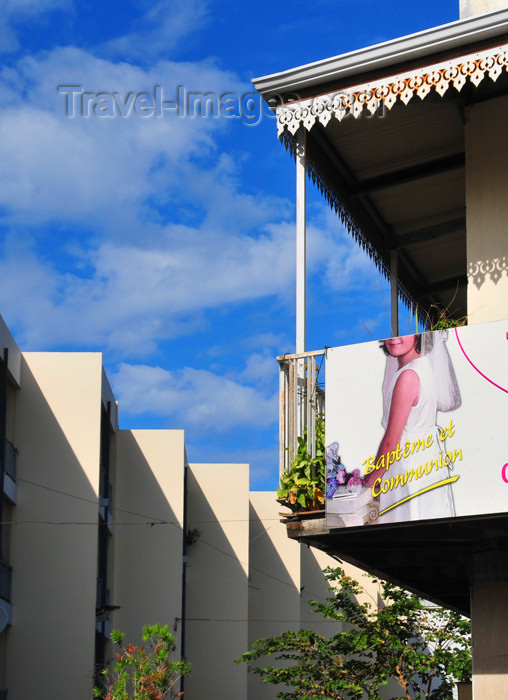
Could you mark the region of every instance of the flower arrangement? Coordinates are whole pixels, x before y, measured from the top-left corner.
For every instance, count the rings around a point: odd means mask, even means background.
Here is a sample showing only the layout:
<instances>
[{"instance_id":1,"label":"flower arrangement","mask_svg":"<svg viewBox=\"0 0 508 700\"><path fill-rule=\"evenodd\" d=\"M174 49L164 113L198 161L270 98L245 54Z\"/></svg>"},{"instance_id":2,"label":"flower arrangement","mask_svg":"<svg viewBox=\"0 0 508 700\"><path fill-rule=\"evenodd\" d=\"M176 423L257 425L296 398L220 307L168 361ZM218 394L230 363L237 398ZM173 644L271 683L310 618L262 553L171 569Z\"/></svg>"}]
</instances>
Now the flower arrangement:
<instances>
[{"instance_id":1,"label":"flower arrangement","mask_svg":"<svg viewBox=\"0 0 508 700\"><path fill-rule=\"evenodd\" d=\"M363 484L363 479L360 475L360 469L355 469L351 472L347 472L345 466L341 463L341 459L338 453L339 447L339 442L334 442L326 448L326 494L327 498L342 496L350 496L358 494Z\"/></svg>"}]
</instances>

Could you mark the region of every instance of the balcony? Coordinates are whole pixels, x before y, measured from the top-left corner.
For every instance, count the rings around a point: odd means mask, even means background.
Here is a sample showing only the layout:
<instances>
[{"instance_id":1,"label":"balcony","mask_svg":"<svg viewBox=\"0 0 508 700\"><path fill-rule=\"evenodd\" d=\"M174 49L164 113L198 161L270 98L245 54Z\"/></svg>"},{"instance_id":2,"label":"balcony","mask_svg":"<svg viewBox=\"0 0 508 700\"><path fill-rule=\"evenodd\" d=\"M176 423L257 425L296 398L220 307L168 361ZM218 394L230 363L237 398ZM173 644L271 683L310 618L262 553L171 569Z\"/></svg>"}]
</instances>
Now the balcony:
<instances>
[{"instance_id":1,"label":"balcony","mask_svg":"<svg viewBox=\"0 0 508 700\"><path fill-rule=\"evenodd\" d=\"M10 603L11 601L12 571L12 567L0 560L0 598Z\"/></svg>"},{"instance_id":2,"label":"balcony","mask_svg":"<svg viewBox=\"0 0 508 700\"><path fill-rule=\"evenodd\" d=\"M440 516L395 522L365 523L339 524L331 508L327 519L324 511L298 510L284 514L287 536L295 541L312 546L417 593L426 599L467 614L470 610L470 587L472 583L508 582L508 514L504 511L476 508L480 492L477 486L475 499L470 501L470 510L462 509L452 516ZM358 467L363 462L347 455L361 453L374 454L382 436L381 420L382 404L381 382L385 371L385 359L376 342L372 353L366 344L278 357L280 371L280 473L289 468L297 452L299 439L305 438L309 456L315 455L317 418L325 417L324 369L320 366L327 355L326 379L329 383L326 394L326 407L330 444L339 435L345 465ZM486 346L491 350L494 337L502 350L506 341L506 322L500 321L479 330L463 328L460 335L467 349L466 339L481 336L474 348ZM454 367L462 367L460 378L465 379L473 370L462 355L461 366L458 354L464 352L457 332L447 340ZM495 473L501 489L508 481L508 463L504 469L502 479L498 445L490 473ZM368 386L374 386L376 398L368 401L348 392L357 390L360 379ZM498 436L503 434L500 425L506 414L496 408L489 421ZM467 381L461 385L462 409L471 405ZM494 402L488 382L484 394L474 393L476 407L481 398ZM463 423L460 441L465 440L468 422ZM504 393L499 391L499 401L504 400Z\"/></svg>"},{"instance_id":3,"label":"balcony","mask_svg":"<svg viewBox=\"0 0 508 700\"><path fill-rule=\"evenodd\" d=\"M289 468L296 454L298 447L298 438L306 438L309 455L314 457L316 453L316 422L318 417L324 417L325 403L325 394L322 380L324 372L322 365L326 350L317 351L283 356L277 358L280 370L279 395L279 474Z\"/></svg>"},{"instance_id":4,"label":"balcony","mask_svg":"<svg viewBox=\"0 0 508 700\"><path fill-rule=\"evenodd\" d=\"M4 493L8 500L13 504L17 504L17 487L16 482L17 460L19 454L18 450L12 442L6 439L4 453Z\"/></svg>"},{"instance_id":5,"label":"balcony","mask_svg":"<svg viewBox=\"0 0 508 700\"><path fill-rule=\"evenodd\" d=\"M5 446L4 459L5 469L5 473L14 481L16 480L17 458L19 454L18 450L12 442L6 439Z\"/></svg>"},{"instance_id":6,"label":"balcony","mask_svg":"<svg viewBox=\"0 0 508 700\"><path fill-rule=\"evenodd\" d=\"M105 522L107 521L108 530L112 535L113 531L112 519L113 489L112 483L106 480L106 473L101 465L100 473L99 496L99 514L101 519Z\"/></svg>"}]
</instances>

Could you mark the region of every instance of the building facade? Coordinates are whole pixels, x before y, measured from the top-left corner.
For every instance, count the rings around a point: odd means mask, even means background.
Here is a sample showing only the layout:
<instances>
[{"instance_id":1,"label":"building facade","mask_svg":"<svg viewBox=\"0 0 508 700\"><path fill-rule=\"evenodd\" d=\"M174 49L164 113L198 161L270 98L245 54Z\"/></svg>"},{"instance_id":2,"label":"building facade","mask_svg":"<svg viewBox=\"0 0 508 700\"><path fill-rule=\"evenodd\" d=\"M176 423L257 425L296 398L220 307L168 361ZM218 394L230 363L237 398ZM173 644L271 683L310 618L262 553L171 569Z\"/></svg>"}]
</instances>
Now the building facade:
<instances>
[{"instance_id":1,"label":"building facade","mask_svg":"<svg viewBox=\"0 0 508 700\"><path fill-rule=\"evenodd\" d=\"M279 358L289 379L283 386L282 399L289 402L292 366L324 351L311 352L305 345L305 185L307 176L317 185L347 231L366 250L392 284L392 336L399 336L398 307L402 299L432 326L441 312L450 320L467 321L468 325L508 320L508 209L508 132L506 128L508 101L508 10L506 0L461 0L459 21L253 80L255 86L277 115L278 136L296 160L297 200L297 316L296 355ZM396 530L353 528L346 534L325 526L311 530L302 522L299 532L291 531L290 536L356 562L430 598L471 615L473 632L473 691L475 700L494 700L508 695L508 668L506 623L508 590L508 513L495 511L474 518L431 520L398 526ZM478 479L486 469L497 475L500 493L507 483L501 475L504 464L491 461L486 447L479 462Z\"/></svg>"},{"instance_id":2,"label":"building facade","mask_svg":"<svg viewBox=\"0 0 508 700\"><path fill-rule=\"evenodd\" d=\"M123 630L129 642L139 643L143 624L168 624L176 637L179 649L192 665L191 675L185 678L185 697L196 700L214 696L229 700L268 700L276 697L276 688L263 686L244 664L233 664L253 640L293 627L298 628L308 619L307 600L326 596L328 586L321 569L337 563L327 555L289 541L280 525L279 507L273 493L249 492L249 467L245 464L187 464L184 430L125 430L118 427L118 407L105 373L100 353L25 353L20 350L0 318L1 374L1 437L5 446L1 471L3 483L0 586L0 697L16 700L62 700L91 698L95 672L114 655L109 635L112 628ZM234 480L234 495L223 487Z\"/></svg>"}]
</instances>

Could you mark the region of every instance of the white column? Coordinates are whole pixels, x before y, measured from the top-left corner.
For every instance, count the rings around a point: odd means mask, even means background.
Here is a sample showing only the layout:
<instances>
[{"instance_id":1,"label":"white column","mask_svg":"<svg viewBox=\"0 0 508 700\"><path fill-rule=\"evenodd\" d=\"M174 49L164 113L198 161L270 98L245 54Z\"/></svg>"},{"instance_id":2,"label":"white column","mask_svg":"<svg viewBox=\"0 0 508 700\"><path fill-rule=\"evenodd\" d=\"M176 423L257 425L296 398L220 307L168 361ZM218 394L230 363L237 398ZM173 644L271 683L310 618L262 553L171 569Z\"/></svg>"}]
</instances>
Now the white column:
<instances>
[{"instance_id":1,"label":"white column","mask_svg":"<svg viewBox=\"0 0 508 700\"><path fill-rule=\"evenodd\" d=\"M391 250L390 266L391 302L391 333L392 337L397 337L399 333L398 304L398 255L397 250Z\"/></svg>"},{"instance_id":2,"label":"white column","mask_svg":"<svg viewBox=\"0 0 508 700\"><path fill-rule=\"evenodd\" d=\"M306 352L306 147L306 132L303 126L300 126L297 136L296 171L296 353Z\"/></svg>"}]
</instances>

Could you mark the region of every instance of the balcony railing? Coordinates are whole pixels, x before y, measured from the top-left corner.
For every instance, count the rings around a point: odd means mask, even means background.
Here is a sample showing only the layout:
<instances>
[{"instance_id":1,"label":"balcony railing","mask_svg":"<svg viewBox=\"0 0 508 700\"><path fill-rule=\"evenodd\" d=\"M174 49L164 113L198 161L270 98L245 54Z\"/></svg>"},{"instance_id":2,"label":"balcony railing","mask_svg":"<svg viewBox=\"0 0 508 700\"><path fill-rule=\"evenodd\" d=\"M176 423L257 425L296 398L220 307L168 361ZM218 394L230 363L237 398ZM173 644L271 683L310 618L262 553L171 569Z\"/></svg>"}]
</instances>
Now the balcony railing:
<instances>
[{"instance_id":1,"label":"balcony railing","mask_svg":"<svg viewBox=\"0 0 508 700\"><path fill-rule=\"evenodd\" d=\"M98 616L107 616L107 608L110 603L110 588L103 588L103 580L99 577L97 578L96 599L96 611Z\"/></svg>"},{"instance_id":2,"label":"balcony railing","mask_svg":"<svg viewBox=\"0 0 508 700\"><path fill-rule=\"evenodd\" d=\"M10 477L14 482L16 478L17 458L19 454L18 450L12 442L6 439L5 444L5 450L4 454L5 458L5 471Z\"/></svg>"},{"instance_id":3,"label":"balcony railing","mask_svg":"<svg viewBox=\"0 0 508 700\"><path fill-rule=\"evenodd\" d=\"M11 594L12 572L12 567L0 560L0 598L10 603L11 601Z\"/></svg>"},{"instance_id":4,"label":"balcony railing","mask_svg":"<svg viewBox=\"0 0 508 700\"><path fill-rule=\"evenodd\" d=\"M316 444L316 421L319 416L324 416L325 400L324 390L319 386L319 377L321 365L326 351L320 350L301 354L285 355L277 358L280 367L279 402L279 467L280 473L289 467L294 458L298 448L298 438L306 436L308 452L311 456L315 456ZM322 358L319 366L316 358Z\"/></svg>"}]
</instances>

